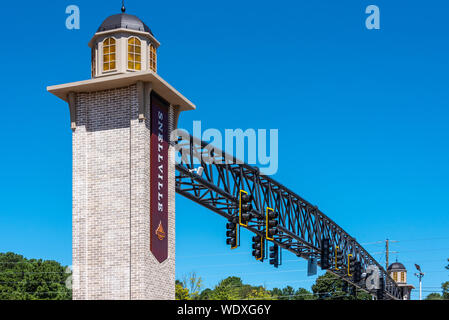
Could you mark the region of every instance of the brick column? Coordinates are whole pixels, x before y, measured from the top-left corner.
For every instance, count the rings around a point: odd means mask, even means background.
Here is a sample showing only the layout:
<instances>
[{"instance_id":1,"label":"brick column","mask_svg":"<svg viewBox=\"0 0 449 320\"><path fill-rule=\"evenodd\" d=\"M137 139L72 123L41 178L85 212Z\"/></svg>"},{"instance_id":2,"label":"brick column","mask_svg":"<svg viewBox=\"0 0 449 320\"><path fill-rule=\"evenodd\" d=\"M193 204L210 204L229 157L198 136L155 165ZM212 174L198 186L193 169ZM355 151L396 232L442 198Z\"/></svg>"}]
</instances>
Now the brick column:
<instances>
[{"instance_id":1,"label":"brick column","mask_svg":"<svg viewBox=\"0 0 449 320\"><path fill-rule=\"evenodd\" d=\"M170 148L169 193L169 258L160 265L150 251L150 109L145 107L146 120L139 120L139 91L141 87L133 85L128 87L109 90L76 94L76 128L73 133L73 298L77 300L90 299L174 299L175 283L175 206L174 149ZM170 122L173 128L174 113L171 109Z\"/></svg>"}]
</instances>

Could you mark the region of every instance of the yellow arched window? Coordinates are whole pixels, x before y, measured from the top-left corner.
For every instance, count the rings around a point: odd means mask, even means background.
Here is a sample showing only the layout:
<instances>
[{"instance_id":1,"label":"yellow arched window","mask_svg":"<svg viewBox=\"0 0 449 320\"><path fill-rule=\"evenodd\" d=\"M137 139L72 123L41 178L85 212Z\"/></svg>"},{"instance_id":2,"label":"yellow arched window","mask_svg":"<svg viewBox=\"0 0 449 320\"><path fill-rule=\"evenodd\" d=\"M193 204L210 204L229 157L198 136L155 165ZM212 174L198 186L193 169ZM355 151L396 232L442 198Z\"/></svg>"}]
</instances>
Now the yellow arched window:
<instances>
[{"instance_id":1,"label":"yellow arched window","mask_svg":"<svg viewBox=\"0 0 449 320\"><path fill-rule=\"evenodd\" d=\"M150 44L149 49L149 67L152 71L157 72L157 59L156 48L152 45L154 44Z\"/></svg>"},{"instance_id":2,"label":"yellow arched window","mask_svg":"<svg viewBox=\"0 0 449 320\"><path fill-rule=\"evenodd\" d=\"M128 69L133 70L137 70L137 71L141 70L141 42L138 38L134 37L133 37L128 40Z\"/></svg>"},{"instance_id":3,"label":"yellow arched window","mask_svg":"<svg viewBox=\"0 0 449 320\"><path fill-rule=\"evenodd\" d=\"M108 38L103 41L103 71L108 71L117 69L116 68L116 40L113 38Z\"/></svg>"},{"instance_id":4,"label":"yellow arched window","mask_svg":"<svg viewBox=\"0 0 449 320\"><path fill-rule=\"evenodd\" d=\"M398 280L398 276L397 272L393 272L393 280L397 282Z\"/></svg>"},{"instance_id":5,"label":"yellow arched window","mask_svg":"<svg viewBox=\"0 0 449 320\"><path fill-rule=\"evenodd\" d=\"M401 272L401 282L405 282L405 272Z\"/></svg>"}]
</instances>

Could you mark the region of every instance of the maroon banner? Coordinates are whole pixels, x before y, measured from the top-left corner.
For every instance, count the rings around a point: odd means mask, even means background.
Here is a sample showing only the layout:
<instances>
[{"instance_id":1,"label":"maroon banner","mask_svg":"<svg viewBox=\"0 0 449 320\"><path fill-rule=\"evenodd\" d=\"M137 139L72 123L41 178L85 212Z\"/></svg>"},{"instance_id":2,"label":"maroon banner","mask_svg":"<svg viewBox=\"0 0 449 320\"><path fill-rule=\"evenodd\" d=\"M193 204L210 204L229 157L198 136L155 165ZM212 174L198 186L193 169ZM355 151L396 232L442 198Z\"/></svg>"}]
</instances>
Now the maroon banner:
<instances>
[{"instance_id":1,"label":"maroon banner","mask_svg":"<svg viewBox=\"0 0 449 320\"><path fill-rule=\"evenodd\" d=\"M150 194L151 198L150 211L150 230L151 234L150 243L150 249L157 260L161 263L167 259L168 255L168 161L169 138L168 115L168 104L160 98L156 93L151 94L151 129L150 152Z\"/></svg>"}]
</instances>

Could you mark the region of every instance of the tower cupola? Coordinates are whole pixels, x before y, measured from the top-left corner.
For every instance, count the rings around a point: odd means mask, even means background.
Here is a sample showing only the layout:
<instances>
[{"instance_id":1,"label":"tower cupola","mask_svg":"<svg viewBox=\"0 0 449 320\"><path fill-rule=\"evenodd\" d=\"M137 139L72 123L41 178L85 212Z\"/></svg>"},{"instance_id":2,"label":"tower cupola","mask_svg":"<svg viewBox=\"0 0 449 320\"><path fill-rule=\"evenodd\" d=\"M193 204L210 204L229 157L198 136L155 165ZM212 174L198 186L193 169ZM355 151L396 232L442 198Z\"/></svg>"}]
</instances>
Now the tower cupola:
<instances>
[{"instance_id":1,"label":"tower cupola","mask_svg":"<svg viewBox=\"0 0 449 320\"><path fill-rule=\"evenodd\" d=\"M403 264L399 262L395 262L388 267L388 272L395 282L400 283L407 283L407 271Z\"/></svg>"},{"instance_id":2,"label":"tower cupola","mask_svg":"<svg viewBox=\"0 0 449 320\"><path fill-rule=\"evenodd\" d=\"M153 34L150 28L136 16L125 13L126 9L123 5L122 13L113 15L105 19L89 43L92 53L92 78L96 78L105 76L142 71L150 71L157 72L157 50L160 44Z\"/></svg>"},{"instance_id":3,"label":"tower cupola","mask_svg":"<svg viewBox=\"0 0 449 320\"><path fill-rule=\"evenodd\" d=\"M403 299L406 300L410 300L411 296L411 291L415 288L411 285L407 283L407 270L403 264L397 261L388 266L387 271L390 276L396 283L402 292Z\"/></svg>"}]
</instances>

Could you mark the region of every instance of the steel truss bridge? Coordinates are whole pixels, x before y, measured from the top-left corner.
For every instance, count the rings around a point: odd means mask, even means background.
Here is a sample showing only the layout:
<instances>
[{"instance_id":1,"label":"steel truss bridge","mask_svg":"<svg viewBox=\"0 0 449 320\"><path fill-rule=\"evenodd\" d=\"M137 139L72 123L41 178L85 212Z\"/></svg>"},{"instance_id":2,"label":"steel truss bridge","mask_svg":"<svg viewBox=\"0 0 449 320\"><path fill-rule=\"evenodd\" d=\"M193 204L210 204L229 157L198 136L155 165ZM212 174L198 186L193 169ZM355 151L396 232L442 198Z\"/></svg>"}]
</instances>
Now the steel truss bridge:
<instances>
[{"instance_id":1,"label":"steel truss bridge","mask_svg":"<svg viewBox=\"0 0 449 320\"><path fill-rule=\"evenodd\" d=\"M384 299L402 300L402 292L395 282L378 262L351 236L347 233L336 223L313 205L270 177L260 174L260 170L256 167L243 163L234 157L209 144L191 136L184 131L174 144L177 155L176 172L176 192L231 221L239 216L239 193L241 188L252 195L252 218L245 228L265 239L265 211L267 207L274 209L279 214L278 227L278 233L271 242L299 257L307 259L311 256L320 257L322 238L329 239L331 248L339 247L346 258L350 253L360 263L363 271L368 265L375 265L379 270L380 278L384 283ZM332 268L328 270L359 289L369 292L363 282L355 283L352 278L347 275L346 268L336 270ZM196 171L202 166L203 173Z\"/></svg>"}]
</instances>

